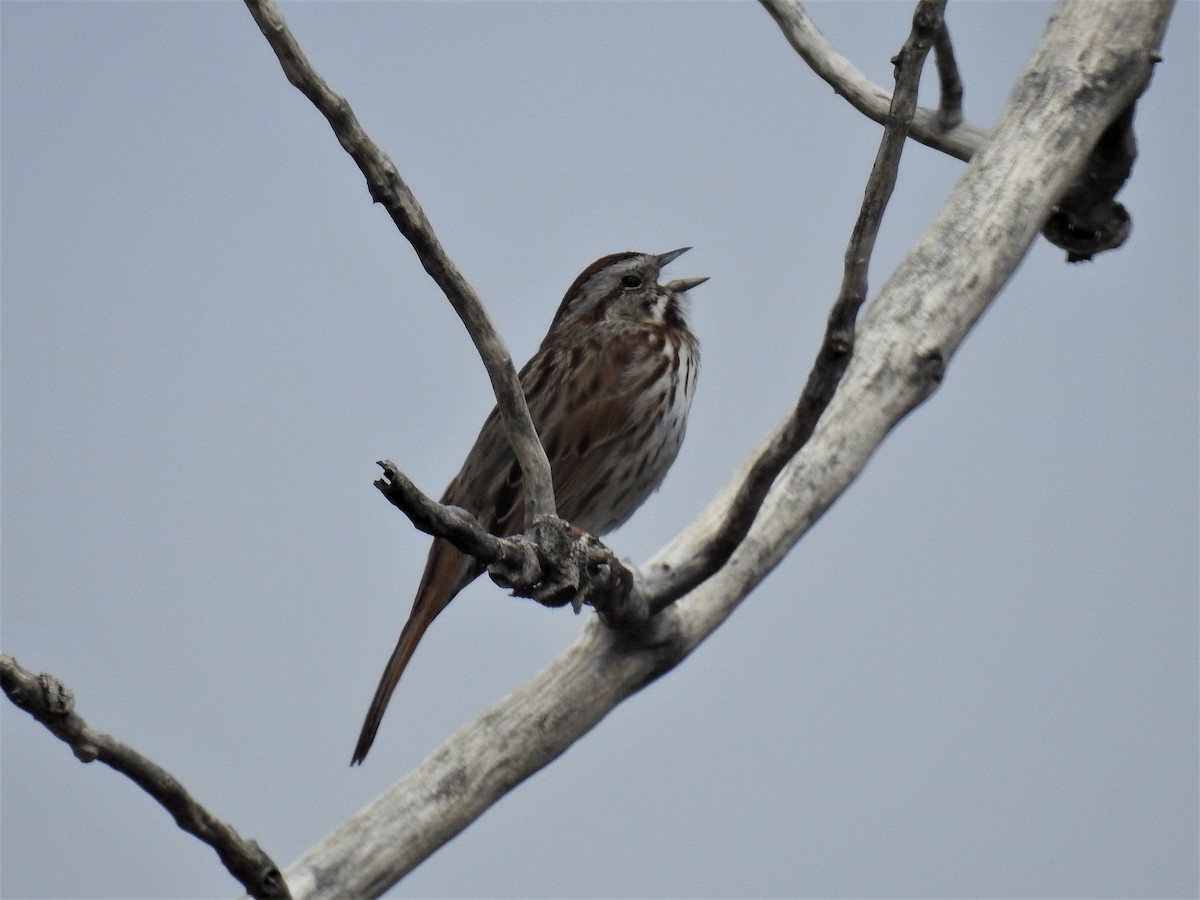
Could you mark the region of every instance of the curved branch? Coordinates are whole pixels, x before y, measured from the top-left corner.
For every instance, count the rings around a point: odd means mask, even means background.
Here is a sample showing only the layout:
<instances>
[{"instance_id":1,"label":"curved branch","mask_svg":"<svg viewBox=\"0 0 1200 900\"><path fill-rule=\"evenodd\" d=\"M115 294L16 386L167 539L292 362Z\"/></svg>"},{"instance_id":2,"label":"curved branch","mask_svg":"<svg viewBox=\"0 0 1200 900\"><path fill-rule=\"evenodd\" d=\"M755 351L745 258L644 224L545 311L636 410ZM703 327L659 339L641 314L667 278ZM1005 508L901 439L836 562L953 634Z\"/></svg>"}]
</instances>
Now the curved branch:
<instances>
[{"instance_id":1,"label":"curved branch","mask_svg":"<svg viewBox=\"0 0 1200 900\"><path fill-rule=\"evenodd\" d=\"M181 829L195 836L214 849L227 869L254 898L287 898L291 896L278 868L256 842L242 838L233 828L210 813L168 772L130 747L108 735L94 730L75 712L73 694L55 678L45 673L36 676L23 668L10 656L0 653L0 684L10 700L70 746L75 756L84 763L99 760L132 780L170 813Z\"/></svg>"},{"instance_id":2,"label":"curved branch","mask_svg":"<svg viewBox=\"0 0 1200 900\"><path fill-rule=\"evenodd\" d=\"M839 94L845 97L858 110L876 122L884 124L891 104L890 95L871 81L825 39L797 0L759 0L792 46L809 66ZM962 123L949 130L943 129L938 112L918 107L908 135L921 143L963 160L969 160L988 135L986 131L969 123Z\"/></svg>"},{"instance_id":3,"label":"curved branch","mask_svg":"<svg viewBox=\"0 0 1200 900\"><path fill-rule=\"evenodd\" d=\"M844 256L844 274L839 294L828 316L826 332L815 363L794 410L767 443L758 449L720 528L706 537L680 565L653 573L655 591L646 601L651 612L660 610L712 576L728 560L747 533L778 474L811 437L824 410L828 406L852 357L856 316L866 298L868 265L886 208L895 186L903 147L915 113L921 72L931 46L944 28L943 16L946 0L921 0L914 14L912 31L896 59L896 84L881 143L865 188L863 201Z\"/></svg>"},{"instance_id":4,"label":"curved branch","mask_svg":"<svg viewBox=\"0 0 1200 900\"><path fill-rule=\"evenodd\" d=\"M288 80L303 93L326 118L344 149L349 153L365 176L373 200L383 205L404 237L409 241L427 272L447 297L468 330L487 370L511 445L520 464L525 488L525 521L530 523L540 516L555 516L554 494L548 460L535 431L511 356L476 293L447 255L421 207L387 155L365 133L346 99L333 91L310 64L289 29L274 0L245 0L246 5L275 53Z\"/></svg>"}]
</instances>

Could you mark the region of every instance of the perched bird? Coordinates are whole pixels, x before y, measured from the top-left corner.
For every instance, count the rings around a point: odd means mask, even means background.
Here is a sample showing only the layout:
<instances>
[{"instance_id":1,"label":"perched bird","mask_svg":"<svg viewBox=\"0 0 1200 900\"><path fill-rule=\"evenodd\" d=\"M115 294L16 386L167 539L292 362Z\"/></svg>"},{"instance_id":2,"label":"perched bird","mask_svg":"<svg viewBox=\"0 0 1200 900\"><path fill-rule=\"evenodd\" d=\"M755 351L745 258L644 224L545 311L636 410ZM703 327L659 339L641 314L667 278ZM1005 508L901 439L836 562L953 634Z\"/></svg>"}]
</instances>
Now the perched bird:
<instances>
[{"instance_id":1,"label":"perched bird","mask_svg":"<svg viewBox=\"0 0 1200 900\"><path fill-rule=\"evenodd\" d=\"M569 287L537 352L522 369L519 376L533 422L549 459L558 514L579 528L599 537L621 525L659 486L681 447L699 366L698 343L687 322L685 293L708 279L694 278L658 284L660 271L690 247L661 254L626 252L606 256L589 265ZM492 409L462 467L440 500L468 511L495 535L509 536L525 530L522 475L496 409ZM374 694L351 763L362 763L371 746L392 693L426 629L452 598L483 571L484 565L439 537L432 544L411 612Z\"/></svg>"}]
</instances>

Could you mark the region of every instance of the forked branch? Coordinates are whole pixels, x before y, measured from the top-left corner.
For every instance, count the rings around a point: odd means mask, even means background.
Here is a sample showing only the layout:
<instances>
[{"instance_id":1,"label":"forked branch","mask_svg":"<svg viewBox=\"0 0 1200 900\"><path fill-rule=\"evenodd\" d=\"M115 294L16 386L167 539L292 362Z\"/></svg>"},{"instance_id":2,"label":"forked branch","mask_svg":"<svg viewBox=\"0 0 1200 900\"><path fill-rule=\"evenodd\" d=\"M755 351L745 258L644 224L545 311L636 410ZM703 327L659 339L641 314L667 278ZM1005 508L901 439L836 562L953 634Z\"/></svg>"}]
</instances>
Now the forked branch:
<instances>
[{"instance_id":1,"label":"forked branch","mask_svg":"<svg viewBox=\"0 0 1200 900\"><path fill-rule=\"evenodd\" d=\"M664 673L703 641L771 571L862 470L891 429L931 394L940 372L1026 254L1057 198L1062 196L1105 129L1140 91L1169 16L1170 3L1159 0L1138 4L1069 0L1061 4L987 143L981 147L940 214L877 295L857 325L854 355L812 438L775 479L760 513L727 566L652 620L675 624L663 643L633 642L591 620L573 645L536 676L466 726L408 776L346 822L287 870L289 883L313 896L374 896L382 893L526 778L556 758L626 698ZM741 479L658 555L666 572L688 559L711 521L724 521L723 509L741 486Z\"/></svg>"},{"instance_id":2,"label":"forked branch","mask_svg":"<svg viewBox=\"0 0 1200 900\"><path fill-rule=\"evenodd\" d=\"M1043 237L1067 252L1067 262L1090 260L1095 254L1120 247L1131 232L1131 215L1114 197L1129 177L1137 153L1132 124L1135 106L1133 102L1113 122L1093 150L1087 166L1056 205L1043 227ZM882 111L888 102L887 96L824 39L798 0L759 0L808 66L860 111L876 121L884 121ZM943 19L933 37L939 84L939 105L936 112L917 108L910 127L910 136L927 145L968 161L987 133L963 121L962 106L963 88L948 29Z\"/></svg>"},{"instance_id":3,"label":"forked branch","mask_svg":"<svg viewBox=\"0 0 1200 900\"><path fill-rule=\"evenodd\" d=\"M928 397L934 379L1020 263L1057 199L1065 195L1103 134L1128 109L1145 84L1170 13L1170 0L1133 4L1063 1L989 140L976 155L942 212L882 289L857 326L857 346L839 388L811 440L772 483L763 508L731 562L656 619L676 623L671 641L633 646L621 635L590 621L574 645L538 675L468 725L403 780L289 867L287 880L298 896L376 896L468 825L500 797L562 753L623 700L664 673L703 641L779 562L857 476L893 426ZM100 758L139 781L155 782L172 797L160 800L169 810L182 789L171 776L107 736L94 732L72 711L69 692L48 676L35 677L0 655L0 679L12 702L33 713L86 760ZM663 559L689 558L701 521L663 551ZM180 811L198 833L220 825L205 812ZM258 896L286 896L287 887L270 885L249 889ZM251 2L261 12L274 7Z\"/></svg>"},{"instance_id":4,"label":"forked branch","mask_svg":"<svg viewBox=\"0 0 1200 900\"><path fill-rule=\"evenodd\" d=\"M797 0L759 0L791 45L816 74L828 83L862 113L877 122L885 124L892 104L890 94L873 83L825 39ZM914 114L908 135L923 144L963 160L969 160L987 136L986 130L965 122L946 130L940 111L917 108Z\"/></svg>"},{"instance_id":5,"label":"forked branch","mask_svg":"<svg viewBox=\"0 0 1200 900\"><path fill-rule=\"evenodd\" d=\"M592 604L609 625L636 630L646 620L711 576L728 560L748 531L776 476L810 438L821 415L829 403L853 352L855 319L866 297L868 264L887 204L895 187L901 154L915 114L920 75L930 48L945 37L944 0L921 0L914 14L912 31L896 58L896 82L881 144L866 186L864 197L846 252L844 277L840 293L829 315L825 336L807 383L790 417L757 455L721 527L704 541L684 565L654 574L653 593L640 591L625 569L598 540L576 552L585 563L564 576L549 574L559 556L538 554L536 546L524 540L494 538L460 510L447 510L423 495L389 463L382 463L388 476L375 483L422 531L449 539L461 549L489 563L493 578L519 595L547 601L537 593L539 584L556 585L553 596L565 598L573 586L576 609L583 601ZM577 579L581 570L615 576L609 580Z\"/></svg>"},{"instance_id":6,"label":"forked branch","mask_svg":"<svg viewBox=\"0 0 1200 900\"><path fill-rule=\"evenodd\" d=\"M572 604L578 613L584 603L592 605L608 624L630 630L644 623L647 617L644 604L636 607L631 599L633 575L602 542L555 517L536 519L527 534L504 538L491 534L470 514L461 508L444 505L427 496L388 460L378 462L385 474L374 485L423 532L449 540L458 548L486 564L492 579L518 596L530 598L550 607Z\"/></svg>"}]
</instances>

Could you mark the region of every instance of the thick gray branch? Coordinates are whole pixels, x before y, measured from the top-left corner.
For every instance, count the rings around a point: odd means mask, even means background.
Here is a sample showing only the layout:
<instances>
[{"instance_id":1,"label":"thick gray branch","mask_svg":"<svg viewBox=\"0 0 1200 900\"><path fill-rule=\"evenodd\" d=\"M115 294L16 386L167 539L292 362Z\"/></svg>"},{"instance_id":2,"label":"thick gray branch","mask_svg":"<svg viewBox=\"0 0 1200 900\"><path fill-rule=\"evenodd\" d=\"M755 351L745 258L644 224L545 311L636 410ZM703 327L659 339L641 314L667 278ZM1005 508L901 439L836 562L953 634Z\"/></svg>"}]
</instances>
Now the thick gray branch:
<instances>
[{"instance_id":1,"label":"thick gray branch","mask_svg":"<svg viewBox=\"0 0 1200 900\"><path fill-rule=\"evenodd\" d=\"M509 438L522 471L526 503L526 523L539 517L556 515L549 463L534 429L512 359L476 293L443 249L422 209L388 156L365 133L346 99L333 91L312 67L295 40L274 0L246 0L246 5L277 57L286 76L325 116L342 146L358 165L366 179L373 200L384 206L396 225L415 250L423 266L444 293L466 327L486 367Z\"/></svg>"},{"instance_id":2,"label":"thick gray branch","mask_svg":"<svg viewBox=\"0 0 1200 900\"><path fill-rule=\"evenodd\" d=\"M792 46L807 64L840 95L844 96L855 108L877 122L884 124L892 103L889 93L872 82L825 39L797 0L759 0ZM986 131L968 123L959 124L947 131L944 127L937 111L918 108L915 113L909 135L919 142L967 161L987 136Z\"/></svg>"},{"instance_id":3,"label":"thick gray branch","mask_svg":"<svg viewBox=\"0 0 1200 900\"><path fill-rule=\"evenodd\" d=\"M1173 0L1138 3L1065 0L1058 7L1031 62L1021 76L992 136L980 149L941 214L889 280L860 323L854 359L815 436L776 483L747 540L731 561L748 556L766 573L854 479L891 428L934 390L954 351L1019 264L1048 213L1084 167L1098 139L1147 84ZM658 572L686 564L694 545L717 527L750 468L749 463L699 517L643 568L645 592L653 593ZM762 445L776 439L783 424Z\"/></svg>"},{"instance_id":4,"label":"thick gray branch","mask_svg":"<svg viewBox=\"0 0 1200 900\"><path fill-rule=\"evenodd\" d=\"M568 650L532 679L462 729L405 778L351 818L287 871L288 882L297 897L376 897L486 811L498 799L562 753L626 697L675 665L684 654L672 609L654 619L663 625L661 644L631 643L593 618Z\"/></svg>"},{"instance_id":5,"label":"thick gray branch","mask_svg":"<svg viewBox=\"0 0 1200 900\"><path fill-rule=\"evenodd\" d=\"M494 801L564 751L621 701L673 666L704 639L769 572L856 477L890 429L933 392L954 352L1019 264L1052 207L1082 167L1104 130L1144 87L1171 8L1169 0L1136 3L1069 0L1060 5L989 140L976 153L944 210L888 281L859 324L854 356L812 439L777 478L750 532L724 568L653 620L663 623L659 642L634 642L592 620L569 650L530 681L458 733L424 763L287 870L288 883L298 896L375 896L467 825ZM666 572L688 560L698 543L722 523L745 475L735 479L697 520L660 552L647 571L647 591L654 591L654 572Z\"/></svg>"},{"instance_id":6,"label":"thick gray branch","mask_svg":"<svg viewBox=\"0 0 1200 900\"><path fill-rule=\"evenodd\" d=\"M29 714L70 747L77 758L86 763L99 760L132 780L170 813L180 828L213 847L227 869L253 897L286 898L292 896L276 865L254 841L242 838L233 828L210 813L168 772L133 749L109 735L94 730L75 712L73 694L50 674L35 675L24 669L10 656L0 653L0 684L11 701Z\"/></svg>"}]
</instances>

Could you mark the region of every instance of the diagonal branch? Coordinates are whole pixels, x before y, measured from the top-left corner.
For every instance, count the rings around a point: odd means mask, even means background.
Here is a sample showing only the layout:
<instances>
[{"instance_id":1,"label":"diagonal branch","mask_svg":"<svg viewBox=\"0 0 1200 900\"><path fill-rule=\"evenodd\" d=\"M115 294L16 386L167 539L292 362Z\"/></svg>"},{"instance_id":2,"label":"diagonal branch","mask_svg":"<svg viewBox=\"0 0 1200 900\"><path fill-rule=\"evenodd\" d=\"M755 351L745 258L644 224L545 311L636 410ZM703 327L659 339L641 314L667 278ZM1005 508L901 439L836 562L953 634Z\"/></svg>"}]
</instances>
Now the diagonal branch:
<instances>
[{"instance_id":1,"label":"diagonal branch","mask_svg":"<svg viewBox=\"0 0 1200 900\"><path fill-rule=\"evenodd\" d=\"M759 0L792 46L812 69L863 114L882 124L886 122L891 103L889 94L871 81L825 39L797 0ZM915 112L908 135L919 142L963 160L969 160L987 136L986 131L969 123L963 123L947 131L939 121L939 113L919 107Z\"/></svg>"},{"instance_id":2,"label":"diagonal branch","mask_svg":"<svg viewBox=\"0 0 1200 900\"><path fill-rule=\"evenodd\" d=\"M541 516L555 516L555 506L549 463L534 428L511 356L476 293L443 249L419 203L386 154L365 133L346 99L333 91L311 65L288 28L275 0L245 0L246 5L275 53L288 80L302 92L327 119L343 148L349 153L365 176L373 200L383 205L404 237L409 241L426 270L446 296L466 326L487 370L511 445L520 464L525 490L525 521L531 523Z\"/></svg>"},{"instance_id":3,"label":"diagonal branch","mask_svg":"<svg viewBox=\"0 0 1200 900\"><path fill-rule=\"evenodd\" d=\"M214 849L227 869L254 898L291 898L290 894L278 868L256 842L242 838L233 828L210 813L168 772L130 747L110 736L92 729L74 709L73 694L50 674L35 675L23 668L8 654L0 654L0 684L9 699L69 745L77 758L86 764L97 759L131 779L168 811L181 829L197 837Z\"/></svg>"},{"instance_id":4,"label":"diagonal branch","mask_svg":"<svg viewBox=\"0 0 1200 900\"><path fill-rule=\"evenodd\" d=\"M913 18L913 28L896 60L896 85L880 145L864 193L863 201L845 254L842 286L828 317L825 335L812 370L793 412L754 458L720 527L708 536L680 566L654 572L653 591L646 604L655 612L692 590L723 566L746 535L778 474L810 439L821 416L831 400L852 356L856 317L866 297L868 265L886 207L896 183L902 150L916 111L918 88L924 61L940 30L944 29L942 17L946 0L920 0Z\"/></svg>"}]
</instances>

